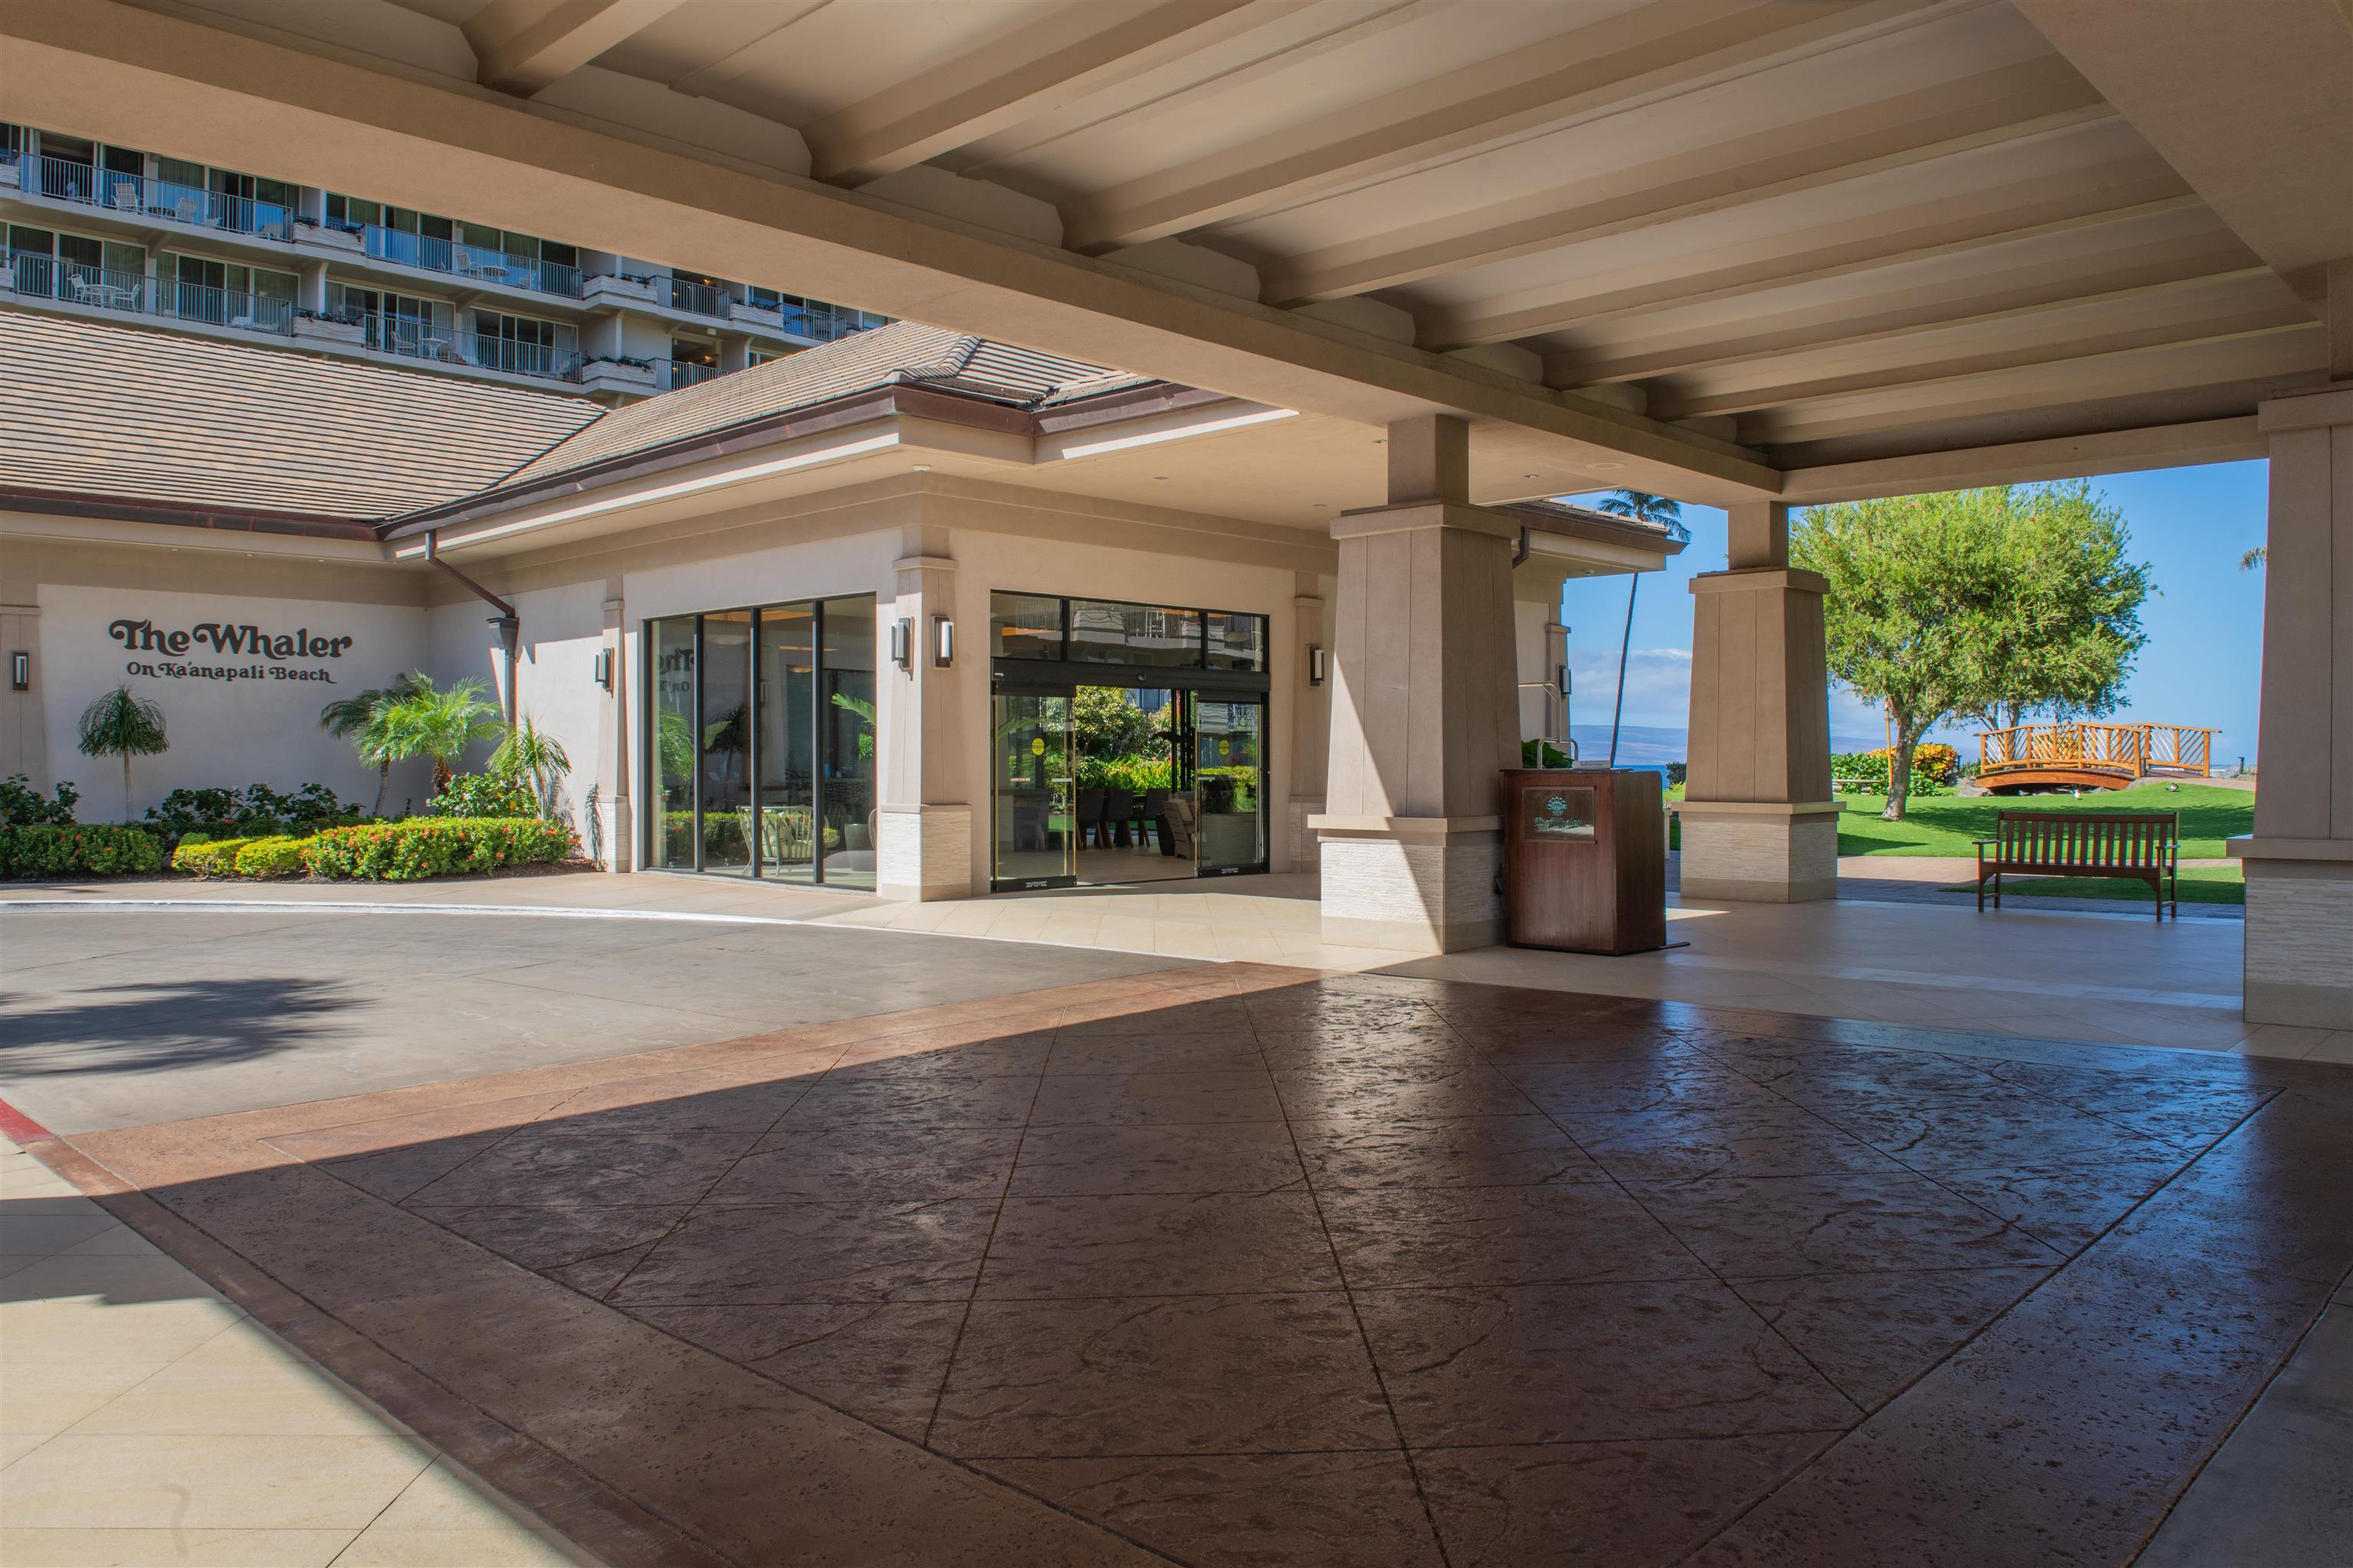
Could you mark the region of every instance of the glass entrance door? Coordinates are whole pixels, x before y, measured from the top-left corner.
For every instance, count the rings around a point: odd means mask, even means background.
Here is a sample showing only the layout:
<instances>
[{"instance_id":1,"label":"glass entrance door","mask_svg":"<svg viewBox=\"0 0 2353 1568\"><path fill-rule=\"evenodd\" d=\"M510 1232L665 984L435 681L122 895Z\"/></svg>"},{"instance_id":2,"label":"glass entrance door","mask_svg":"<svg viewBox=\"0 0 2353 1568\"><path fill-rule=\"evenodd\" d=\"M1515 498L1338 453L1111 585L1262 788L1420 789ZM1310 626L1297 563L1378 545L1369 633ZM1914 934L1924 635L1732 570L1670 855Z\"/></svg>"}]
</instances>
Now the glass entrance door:
<instances>
[{"instance_id":1,"label":"glass entrance door","mask_svg":"<svg viewBox=\"0 0 2353 1568\"><path fill-rule=\"evenodd\" d=\"M1076 881L1071 728L1072 687L1046 691L997 691L993 696L992 804L994 847L993 892L1070 886Z\"/></svg>"},{"instance_id":2,"label":"glass entrance door","mask_svg":"<svg viewBox=\"0 0 2353 1568\"><path fill-rule=\"evenodd\" d=\"M1265 699L1194 694L1187 704L1192 779L1198 823L1198 874L1205 876L1265 870L1268 861L1263 786Z\"/></svg>"}]
</instances>

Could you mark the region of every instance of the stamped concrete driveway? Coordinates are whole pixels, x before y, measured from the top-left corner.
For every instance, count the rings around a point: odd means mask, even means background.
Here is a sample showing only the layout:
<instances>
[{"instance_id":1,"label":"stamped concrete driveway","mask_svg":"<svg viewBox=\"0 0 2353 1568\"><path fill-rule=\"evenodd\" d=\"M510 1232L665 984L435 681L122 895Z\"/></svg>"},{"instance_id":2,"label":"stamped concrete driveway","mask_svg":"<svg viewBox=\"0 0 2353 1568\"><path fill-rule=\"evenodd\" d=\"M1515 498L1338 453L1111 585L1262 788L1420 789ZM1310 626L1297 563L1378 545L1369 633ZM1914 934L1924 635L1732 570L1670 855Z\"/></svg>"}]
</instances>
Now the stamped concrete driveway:
<instances>
[{"instance_id":1,"label":"stamped concrete driveway","mask_svg":"<svg viewBox=\"0 0 2353 1568\"><path fill-rule=\"evenodd\" d=\"M62 1134L206 1116L744 1035L754 1031L849 1018L1183 967L1184 959L756 920L563 916L524 909L497 914L0 907L0 1096Z\"/></svg>"},{"instance_id":2,"label":"stamped concrete driveway","mask_svg":"<svg viewBox=\"0 0 2353 1568\"><path fill-rule=\"evenodd\" d=\"M2162 1554L2168 1511L2338 1298L2353 1258L2353 1069L2042 1042L1437 981L1235 965L1163 969L305 1104L77 1135L39 1150L132 1224L498 1488L611 1563L1807 1564L2121 1563ZM628 961L733 976L752 954L705 967L707 937ZM2343 1540L2320 1533L2207 1561L2312 1562ZM554 995L600 983L600 958L549 954ZM2246 1542L2226 1497L2197 1541ZM891 936L856 933L838 959L871 965Z\"/></svg>"}]
</instances>

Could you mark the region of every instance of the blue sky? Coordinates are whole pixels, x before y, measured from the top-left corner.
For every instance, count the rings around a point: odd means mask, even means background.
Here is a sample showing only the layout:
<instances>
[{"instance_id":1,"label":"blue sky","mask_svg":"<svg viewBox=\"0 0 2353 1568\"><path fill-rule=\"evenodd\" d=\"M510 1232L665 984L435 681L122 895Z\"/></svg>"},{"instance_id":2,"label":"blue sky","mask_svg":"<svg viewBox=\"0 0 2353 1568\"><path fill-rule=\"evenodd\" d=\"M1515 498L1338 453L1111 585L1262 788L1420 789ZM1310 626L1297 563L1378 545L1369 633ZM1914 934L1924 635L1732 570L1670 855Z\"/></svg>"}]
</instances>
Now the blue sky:
<instances>
[{"instance_id":1,"label":"blue sky","mask_svg":"<svg viewBox=\"0 0 2353 1568\"><path fill-rule=\"evenodd\" d=\"M2147 641L2130 680L2119 718L2218 727L2213 752L2218 762L2255 756L2263 571L2241 572L2239 556L2265 538L2267 464L2253 461L2101 477L2092 482L2126 514L2135 557L2151 565L2157 591L2142 609ZM1692 620L1688 579L1725 565L1725 522L1719 510L1686 506L1693 544L1662 572L1644 575L1636 599L1624 722L1681 729L1686 723ZM1570 582L1563 604L1576 686L1575 722L1608 723L1626 609L1627 578ZM1878 741L1883 727L1878 710L1835 688L1831 696L1831 733L1836 739ZM1974 728L1943 736L1975 755Z\"/></svg>"}]
</instances>

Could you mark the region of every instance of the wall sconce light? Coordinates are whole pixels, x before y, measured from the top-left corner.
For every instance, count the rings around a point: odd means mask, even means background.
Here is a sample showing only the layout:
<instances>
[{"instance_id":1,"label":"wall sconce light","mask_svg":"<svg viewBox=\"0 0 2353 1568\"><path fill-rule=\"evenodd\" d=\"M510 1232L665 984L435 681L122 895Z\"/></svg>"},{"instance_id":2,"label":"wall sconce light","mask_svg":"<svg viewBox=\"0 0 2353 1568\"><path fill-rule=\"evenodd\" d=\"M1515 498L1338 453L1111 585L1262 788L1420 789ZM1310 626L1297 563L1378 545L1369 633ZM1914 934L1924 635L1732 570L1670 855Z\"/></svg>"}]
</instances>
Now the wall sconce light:
<instances>
[{"instance_id":1,"label":"wall sconce light","mask_svg":"<svg viewBox=\"0 0 2353 1568\"><path fill-rule=\"evenodd\" d=\"M610 649L599 649L594 656L593 677L596 684L608 693L613 690L613 654Z\"/></svg>"},{"instance_id":2,"label":"wall sconce light","mask_svg":"<svg viewBox=\"0 0 2353 1568\"><path fill-rule=\"evenodd\" d=\"M1311 686L1322 686L1326 679L1328 658L1326 649L1321 645L1310 645L1307 651L1309 680Z\"/></svg>"},{"instance_id":3,"label":"wall sconce light","mask_svg":"<svg viewBox=\"0 0 2353 1568\"><path fill-rule=\"evenodd\" d=\"M28 691L30 686L29 671L29 653L26 651L15 651L11 656L11 684L13 690L20 692Z\"/></svg>"},{"instance_id":4,"label":"wall sconce light","mask_svg":"<svg viewBox=\"0 0 2353 1568\"><path fill-rule=\"evenodd\" d=\"M912 675L911 633L912 624L908 619L902 618L892 621L890 636L890 650L892 662Z\"/></svg>"},{"instance_id":5,"label":"wall sconce light","mask_svg":"<svg viewBox=\"0 0 2353 1568\"><path fill-rule=\"evenodd\" d=\"M932 618L933 636L933 661L935 667L949 668L953 666L955 649L955 623L951 618L942 615L935 615Z\"/></svg>"},{"instance_id":6,"label":"wall sconce light","mask_svg":"<svg viewBox=\"0 0 2353 1568\"><path fill-rule=\"evenodd\" d=\"M1559 694L1564 699L1572 695L1572 678L1569 666L1564 662L1557 667L1557 682Z\"/></svg>"}]
</instances>

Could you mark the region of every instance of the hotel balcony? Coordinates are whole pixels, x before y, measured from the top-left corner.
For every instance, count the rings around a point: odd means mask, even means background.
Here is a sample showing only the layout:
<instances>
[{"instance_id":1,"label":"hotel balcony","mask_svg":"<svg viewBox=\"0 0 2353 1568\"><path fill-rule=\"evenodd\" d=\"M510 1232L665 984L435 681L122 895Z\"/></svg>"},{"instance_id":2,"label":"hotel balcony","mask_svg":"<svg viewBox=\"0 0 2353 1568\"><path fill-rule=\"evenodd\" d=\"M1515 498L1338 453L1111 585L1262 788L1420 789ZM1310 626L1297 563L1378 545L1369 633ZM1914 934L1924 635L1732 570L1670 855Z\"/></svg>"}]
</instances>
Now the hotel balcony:
<instances>
[{"instance_id":1,"label":"hotel balcony","mask_svg":"<svg viewBox=\"0 0 2353 1568\"><path fill-rule=\"evenodd\" d=\"M364 254L372 259L447 274L457 278L572 300L583 296L583 273L573 266L511 254L497 249L367 224L358 229Z\"/></svg>"},{"instance_id":2,"label":"hotel balcony","mask_svg":"<svg viewBox=\"0 0 2353 1568\"><path fill-rule=\"evenodd\" d=\"M291 240L295 216L290 207L167 181L41 155L20 161L20 191L26 196L96 208L115 217L136 221L153 221L283 241Z\"/></svg>"},{"instance_id":3,"label":"hotel balcony","mask_svg":"<svg viewBox=\"0 0 2353 1568\"><path fill-rule=\"evenodd\" d=\"M17 301L54 300L64 303L136 315L146 315L280 336L292 336L297 308L289 300L68 262L43 256L20 255L11 258L10 273Z\"/></svg>"}]
</instances>

